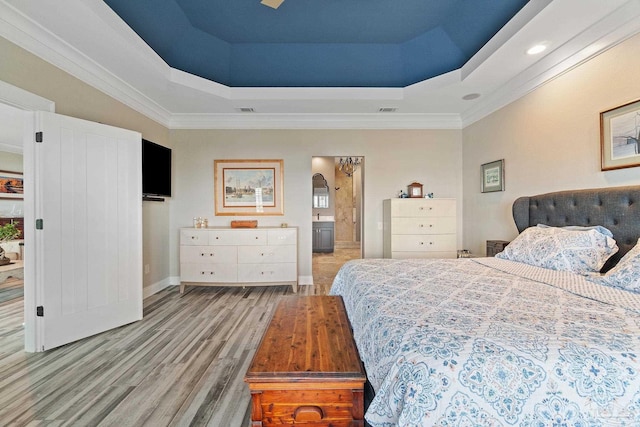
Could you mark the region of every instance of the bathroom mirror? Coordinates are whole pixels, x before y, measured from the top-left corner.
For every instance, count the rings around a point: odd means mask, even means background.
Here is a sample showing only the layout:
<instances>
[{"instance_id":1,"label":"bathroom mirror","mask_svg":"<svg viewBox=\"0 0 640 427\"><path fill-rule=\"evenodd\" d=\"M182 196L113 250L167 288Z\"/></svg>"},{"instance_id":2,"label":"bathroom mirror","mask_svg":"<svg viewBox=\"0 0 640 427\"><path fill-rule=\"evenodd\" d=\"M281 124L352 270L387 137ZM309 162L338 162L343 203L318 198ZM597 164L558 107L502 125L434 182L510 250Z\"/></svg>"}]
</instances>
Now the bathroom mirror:
<instances>
[{"instance_id":1,"label":"bathroom mirror","mask_svg":"<svg viewBox=\"0 0 640 427\"><path fill-rule=\"evenodd\" d=\"M321 173L314 174L312 179L313 191L313 208L329 208L329 189L328 184L326 180Z\"/></svg>"}]
</instances>

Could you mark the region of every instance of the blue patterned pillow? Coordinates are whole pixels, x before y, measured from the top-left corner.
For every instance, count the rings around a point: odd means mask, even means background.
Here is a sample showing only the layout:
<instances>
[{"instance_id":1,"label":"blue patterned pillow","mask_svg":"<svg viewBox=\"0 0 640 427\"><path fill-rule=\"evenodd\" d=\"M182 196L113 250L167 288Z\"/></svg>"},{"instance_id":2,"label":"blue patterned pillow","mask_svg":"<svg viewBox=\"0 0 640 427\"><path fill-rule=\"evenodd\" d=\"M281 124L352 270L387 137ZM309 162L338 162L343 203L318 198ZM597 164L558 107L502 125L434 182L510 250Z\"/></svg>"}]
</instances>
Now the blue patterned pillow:
<instances>
[{"instance_id":1,"label":"blue patterned pillow","mask_svg":"<svg viewBox=\"0 0 640 427\"><path fill-rule=\"evenodd\" d=\"M615 266L604 275L592 280L604 284L608 286L620 288L634 292L640 293L640 238L637 244L628 252L620 260Z\"/></svg>"},{"instance_id":2,"label":"blue patterned pillow","mask_svg":"<svg viewBox=\"0 0 640 427\"><path fill-rule=\"evenodd\" d=\"M554 227L528 227L501 252L496 257L554 270L574 272L580 274L587 274L600 271L607 259L619 250L614 239L596 229L582 230L573 230Z\"/></svg>"}]
</instances>

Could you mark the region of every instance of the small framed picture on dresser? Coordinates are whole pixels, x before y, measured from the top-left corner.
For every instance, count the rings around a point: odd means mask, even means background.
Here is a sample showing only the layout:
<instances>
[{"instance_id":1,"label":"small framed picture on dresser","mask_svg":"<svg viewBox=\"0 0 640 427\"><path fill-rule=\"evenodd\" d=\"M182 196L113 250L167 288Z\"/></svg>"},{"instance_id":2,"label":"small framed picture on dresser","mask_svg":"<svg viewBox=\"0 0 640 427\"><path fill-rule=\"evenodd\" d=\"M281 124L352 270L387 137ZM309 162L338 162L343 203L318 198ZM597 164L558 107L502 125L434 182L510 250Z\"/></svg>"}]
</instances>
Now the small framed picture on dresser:
<instances>
[{"instance_id":1,"label":"small framed picture on dresser","mask_svg":"<svg viewBox=\"0 0 640 427\"><path fill-rule=\"evenodd\" d=\"M410 198L422 198L423 196L423 185L417 182L412 182L408 187L408 193Z\"/></svg>"},{"instance_id":2,"label":"small framed picture on dresser","mask_svg":"<svg viewBox=\"0 0 640 427\"><path fill-rule=\"evenodd\" d=\"M504 191L504 159L499 160L481 165L482 181L482 193L494 192L499 191Z\"/></svg>"}]
</instances>

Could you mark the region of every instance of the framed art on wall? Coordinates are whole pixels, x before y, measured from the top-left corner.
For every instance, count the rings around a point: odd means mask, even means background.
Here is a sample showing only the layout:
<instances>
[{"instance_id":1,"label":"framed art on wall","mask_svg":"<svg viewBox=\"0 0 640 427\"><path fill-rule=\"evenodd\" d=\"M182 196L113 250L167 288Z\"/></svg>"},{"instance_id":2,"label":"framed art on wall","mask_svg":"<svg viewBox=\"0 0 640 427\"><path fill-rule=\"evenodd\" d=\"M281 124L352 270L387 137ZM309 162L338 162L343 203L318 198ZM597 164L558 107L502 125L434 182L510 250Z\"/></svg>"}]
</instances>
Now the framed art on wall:
<instances>
[{"instance_id":1,"label":"framed art on wall","mask_svg":"<svg viewBox=\"0 0 640 427\"><path fill-rule=\"evenodd\" d=\"M23 184L23 174L19 172L0 171L0 199L23 199L24 195L23 194L24 185Z\"/></svg>"},{"instance_id":2,"label":"framed art on wall","mask_svg":"<svg viewBox=\"0 0 640 427\"><path fill-rule=\"evenodd\" d=\"M283 160L214 160L214 187L215 215L249 216L260 215L284 215L283 199Z\"/></svg>"},{"instance_id":3,"label":"framed art on wall","mask_svg":"<svg viewBox=\"0 0 640 427\"><path fill-rule=\"evenodd\" d=\"M601 149L601 171L640 166L640 100L638 100L600 113Z\"/></svg>"},{"instance_id":4,"label":"framed art on wall","mask_svg":"<svg viewBox=\"0 0 640 427\"><path fill-rule=\"evenodd\" d=\"M501 191L504 191L504 159L499 160L481 165L482 179L482 193Z\"/></svg>"}]
</instances>

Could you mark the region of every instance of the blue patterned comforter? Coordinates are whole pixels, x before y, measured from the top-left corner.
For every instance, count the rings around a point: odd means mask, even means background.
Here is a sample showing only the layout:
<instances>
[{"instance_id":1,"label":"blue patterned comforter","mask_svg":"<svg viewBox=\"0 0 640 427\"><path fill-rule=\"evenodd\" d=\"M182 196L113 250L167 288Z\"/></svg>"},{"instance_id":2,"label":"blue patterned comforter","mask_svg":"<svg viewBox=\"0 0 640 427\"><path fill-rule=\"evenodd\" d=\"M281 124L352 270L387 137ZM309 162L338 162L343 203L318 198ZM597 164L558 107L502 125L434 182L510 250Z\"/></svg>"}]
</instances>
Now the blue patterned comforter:
<instances>
[{"instance_id":1,"label":"blue patterned comforter","mask_svg":"<svg viewBox=\"0 0 640 427\"><path fill-rule=\"evenodd\" d=\"M369 259L352 261L344 265L335 278L330 294L343 296L359 352L376 395L366 413L366 419L373 426L640 426L640 295L594 284L577 275L552 271L494 258L439 260L405 260Z\"/></svg>"}]
</instances>

